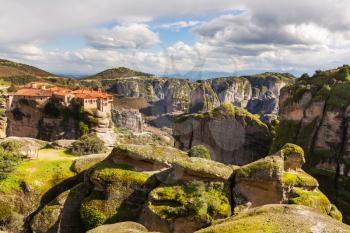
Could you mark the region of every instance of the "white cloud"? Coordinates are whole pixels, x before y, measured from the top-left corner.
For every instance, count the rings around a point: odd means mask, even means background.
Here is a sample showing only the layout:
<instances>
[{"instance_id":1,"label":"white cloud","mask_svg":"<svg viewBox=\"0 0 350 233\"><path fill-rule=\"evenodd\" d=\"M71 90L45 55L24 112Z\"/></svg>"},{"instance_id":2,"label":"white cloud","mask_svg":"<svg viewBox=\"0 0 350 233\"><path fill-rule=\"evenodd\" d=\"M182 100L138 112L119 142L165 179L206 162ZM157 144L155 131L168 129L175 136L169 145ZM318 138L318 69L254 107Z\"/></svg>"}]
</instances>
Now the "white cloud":
<instances>
[{"instance_id":1,"label":"white cloud","mask_svg":"<svg viewBox=\"0 0 350 233\"><path fill-rule=\"evenodd\" d=\"M173 72L195 70L224 71L265 70L298 70L302 71L333 67L348 62L350 47L350 6L346 0L296 0L292 1L270 0L259 1L253 0L219 0L214 2L210 0L174 1L154 0L150 1L142 0L117 1L113 0L63 0L54 2L42 0L0 0L0 56L14 59L45 68L52 71L62 71L92 73L107 68L122 65L153 73ZM164 45L155 31L160 28L178 30L182 28L191 28L197 39L193 44L185 41L177 42L170 46L156 50L153 47ZM86 36L87 46L77 50L61 49L57 50L44 48L43 43L71 32ZM198 22L196 17L212 13L218 16L210 20ZM162 17L181 19L173 23L161 24ZM121 25L110 29L101 29L101 25ZM230 14L229 9L240 9L242 14ZM159 26L152 27L153 31L146 25L153 25L157 21Z\"/></svg>"},{"instance_id":2,"label":"white cloud","mask_svg":"<svg viewBox=\"0 0 350 233\"><path fill-rule=\"evenodd\" d=\"M157 27L161 28L170 29L179 30L179 29L192 27L197 25L200 24L200 21L179 21L177 22L169 23L160 25L160 26Z\"/></svg>"},{"instance_id":3,"label":"white cloud","mask_svg":"<svg viewBox=\"0 0 350 233\"><path fill-rule=\"evenodd\" d=\"M127 25L117 26L111 29L99 29L91 30L86 36L88 44L95 48L102 49L129 48L132 49L140 49L149 48L156 44L160 42L159 36L148 28L148 26L143 24L133 24Z\"/></svg>"}]
</instances>

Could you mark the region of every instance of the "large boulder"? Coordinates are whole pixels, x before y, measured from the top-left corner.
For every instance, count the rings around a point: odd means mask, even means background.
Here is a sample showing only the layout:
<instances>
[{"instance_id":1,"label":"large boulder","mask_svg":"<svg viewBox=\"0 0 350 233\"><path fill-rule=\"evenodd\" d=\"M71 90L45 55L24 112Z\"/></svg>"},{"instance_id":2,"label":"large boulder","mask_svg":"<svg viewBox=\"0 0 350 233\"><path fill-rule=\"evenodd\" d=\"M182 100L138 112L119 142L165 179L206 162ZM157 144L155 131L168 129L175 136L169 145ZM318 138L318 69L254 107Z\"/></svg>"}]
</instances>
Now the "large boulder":
<instances>
[{"instance_id":1,"label":"large boulder","mask_svg":"<svg viewBox=\"0 0 350 233\"><path fill-rule=\"evenodd\" d=\"M87 233L148 233L149 231L142 225L138 223L134 222L122 222L120 223L103 225L88 231Z\"/></svg>"},{"instance_id":2,"label":"large boulder","mask_svg":"<svg viewBox=\"0 0 350 233\"><path fill-rule=\"evenodd\" d=\"M272 138L268 127L255 116L241 108L235 107L230 103L226 103L221 106L211 111L204 113L184 115L178 118L174 125L173 132L175 140L175 146L180 149L184 150L188 150L192 147L201 144L206 146L210 151L213 160L224 163L230 164L243 165L254 161L263 157L268 153Z\"/></svg>"},{"instance_id":3,"label":"large boulder","mask_svg":"<svg viewBox=\"0 0 350 233\"><path fill-rule=\"evenodd\" d=\"M257 161L241 167L235 171L235 184L233 188L233 195L237 211L245 207L254 207L269 204L281 204L286 203L303 205L311 207L323 214L328 215L338 220L342 221L342 215L338 210L318 188L319 185L316 179L304 172L301 168L305 161L304 156L304 152L299 146L291 144L286 144L280 151L273 155L264 158Z\"/></svg>"},{"instance_id":4,"label":"large boulder","mask_svg":"<svg viewBox=\"0 0 350 233\"><path fill-rule=\"evenodd\" d=\"M114 109L112 111L112 120L116 127L121 128L126 128L131 130L134 132L141 133L143 130L144 124L143 120L142 115L138 110L132 109L122 109L118 110Z\"/></svg>"},{"instance_id":5,"label":"large boulder","mask_svg":"<svg viewBox=\"0 0 350 233\"><path fill-rule=\"evenodd\" d=\"M107 159L96 165L87 173L88 182L94 186L90 195L85 198L81 207L81 216L87 228L92 228L102 224L124 221L138 221L144 224L149 230L160 231L167 229L172 232L176 229L189 228L184 232L190 232L201 228L215 219L230 216L231 210L229 180L233 172L233 168L220 163L199 158L190 158L187 153L171 147L148 145L120 145L115 148ZM161 197L163 193L168 191L172 193L168 202ZM178 212L171 212L173 202L179 202ZM176 197L177 190L184 195L179 199L169 200ZM199 201L199 206L191 202L191 198ZM174 224L170 224L170 219L174 220ZM162 213L169 210L169 215Z\"/></svg>"},{"instance_id":6,"label":"large boulder","mask_svg":"<svg viewBox=\"0 0 350 233\"><path fill-rule=\"evenodd\" d=\"M241 233L245 232L254 233L268 233L272 232L285 233L297 232L328 233L343 233L350 232L350 227L327 216L317 213L312 209L304 206L296 205L267 205L260 207L254 208L243 213L218 223L214 225L196 232L197 233Z\"/></svg>"}]
</instances>

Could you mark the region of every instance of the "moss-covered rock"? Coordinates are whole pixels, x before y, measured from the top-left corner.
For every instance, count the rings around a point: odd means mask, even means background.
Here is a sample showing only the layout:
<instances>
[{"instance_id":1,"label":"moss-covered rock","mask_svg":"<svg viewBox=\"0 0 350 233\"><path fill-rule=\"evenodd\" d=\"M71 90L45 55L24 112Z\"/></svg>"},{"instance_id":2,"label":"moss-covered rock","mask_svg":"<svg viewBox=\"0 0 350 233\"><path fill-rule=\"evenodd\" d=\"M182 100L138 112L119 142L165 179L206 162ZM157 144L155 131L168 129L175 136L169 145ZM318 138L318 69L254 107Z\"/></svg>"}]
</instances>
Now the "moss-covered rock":
<instances>
[{"instance_id":1,"label":"moss-covered rock","mask_svg":"<svg viewBox=\"0 0 350 233\"><path fill-rule=\"evenodd\" d=\"M86 228L89 229L96 227L105 223L113 223L123 221L136 221L149 192L158 185L158 181L155 177L148 173L140 172L136 171L131 165L114 163L112 160L108 159L94 166L89 173L88 178L94 185L94 189L90 195L86 197L81 206L80 212L82 220Z\"/></svg>"},{"instance_id":2,"label":"moss-covered rock","mask_svg":"<svg viewBox=\"0 0 350 233\"><path fill-rule=\"evenodd\" d=\"M232 166L225 165L221 163L196 157L190 157L192 158L178 160L173 163L173 168L176 174L180 174L179 173L183 176L187 175L192 177L192 179L203 179L224 180L228 180L231 176L234 170ZM186 177L182 177L183 180Z\"/></svg>"},{"instance_id":3,"label":"moss-covered rock","mask_svg":"<svg viewBox=\"0 0 350 233\"><path fill-rule=\"evenodd\" d=\"M134 222L119 222L121 223L103 225L88 231L87 233L145 233L149 232L144 226L138 223Z\"/></svg>"},{"instance_id":4,"label":"moss-covered rock","mask_svg":"<svg viewBox=\"0 0 350 233\"><path fill-rule=\"evenodd\" d=\"M163 232L191 232L209 224L215 219L225 218L231 215L230 194L228 186L221 182L209 182L192 181L171 185L162 185L151 192L140 219L141 223L142 223L151 230L159 230Z\"/></svg>"},{"instance_id":5,"label":"moss-covered rock","mask_svg":"<svg viewBox=\"0 0 350 233\"><path fill-rule=\"evenodd\" d=\"M335 218L341 221L341 214L331 203L325 195L317 189L319 184L317 180L302 170L301 167L304 161L304 151L299 147L293 144L286 144L280 151L275 154L247 165L243 166L235 171L235 184L233 188L235 203L239 206L248 204L253 207L268 204L292 203L307 206L313 208L321 213Z\"/></svg>"},{"instance_id":6,"label":"moss-covered rock","mask_svg":"<svg viewBox=\"0 0 350 233\"><path fill-rule=\"evenodd\" d=\"M72 170L77 173L80 173L90 168L107 158L108 155L106 154L96 154L94 155L89 155L81 157L75 160L74 161L72 165Z\"/></svg>"},{"instance_id":7,"label":"moss-covered rock","mask_svg":"<svg viewBox=\"0 0 350 233\"><path fill-rule=\"evenodd\" d=\"M208 149L213 160L224 163L230 164L243 165L261 158L267 154L272 140L272 136L267 125L260 120L259 117L248 112L242 108L236 107L231 102L227 102L208 112L183 115L178 118L173 127L173 131L175 142L175 146L180 149L188 151L193 147L199 145L205 145Z\"/></svg>"},{"instance_id":8,"label":"moss-covered rock","mask_svg":"<svg viewBox=\"0 0 350 233\"><path fill-rule=\"evenodd\" d=\"M325 215L322 215L305 206L291 205L266 205L266 206L255 208L224 221L204 229L197 231L199 233L247 233L245 232L254 233L272 233L309 232L328 232L326 233L350 232L350 227Z\"/></svg>"},{"instance_id":9,"label":"moss-covered rock","mask_svg":"<svg viewBox=\"0 0 350 233\"><path fill-rule=\"evenodd\" d=\"M109 157L116 163L121 162L125 162L142 161L154 164L158 164L164 167L169 167L170 164L178 160L187 159L188 157L187 153L184 152L171 147L160 146L150 145L120 145L115 147Z\"/></svg>"},{"instance_id":10,"label":"moss-covered rock","mask_svg":"<svg viewBox=\"0 0 350 233\"><path fill-rule=\"evenodd\" d=\"M53 233L58 231L67 232L81 232L84 230L83 225L80 219L79 210L80 212L80 206L83 199L89 192L89 187L81 183L71 189L64 192L59 195L47 204L40 208L37 213L36 212L31 221L31 229L36 232L41 233L51 232Z\"/></svg>"}]
</instances>

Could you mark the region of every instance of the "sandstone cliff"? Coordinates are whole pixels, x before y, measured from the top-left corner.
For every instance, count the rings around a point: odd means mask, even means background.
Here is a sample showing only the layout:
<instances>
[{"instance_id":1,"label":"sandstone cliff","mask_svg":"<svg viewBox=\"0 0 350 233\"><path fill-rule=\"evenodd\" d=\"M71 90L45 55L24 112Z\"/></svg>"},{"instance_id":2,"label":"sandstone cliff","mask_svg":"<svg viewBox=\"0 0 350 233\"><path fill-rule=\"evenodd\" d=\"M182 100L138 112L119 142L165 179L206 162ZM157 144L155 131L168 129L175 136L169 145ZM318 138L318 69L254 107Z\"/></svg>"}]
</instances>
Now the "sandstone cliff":
<instances>
[{"instance_id":1,"label":"sandstone cliff","mask_svg":"<svg viewBox=\"0 0 350 233\"><path fill-rule=\"evenodd\" d=\"M126 128L131 130L134 132L138 133L142 132L144 127L144 123L142 115L138 110L134 109L113 109L112 112L112 119L116 127L122 128Z\"/></svg>"},{"instance_id":2,"label":"sandstone cliff","mask_svg":"<svg viewBox=\"0 0 350 233\"><path fill-rule=\"evenodd\" d=\"M39 101L22 98L18 98L13 101L11 107L6 111L7 121L7 136L29 137L42 139L48 141L53 141L61 139L77 139L84 133L95 133L103 140L104 140L107 146L113 146L116 140L116 136L113 130L114 126L112 120L111 113L98 111L84 111L79 103L72 102L69 107L55 99Z\"/></svg>"},{"instance_id":3,"label":"sandstone cliff","mask_svg":"<svg viewBox=\"0 0 350 233\"><path fill-rule=\"evenodd\" d=\"M223 103L230 102L237 106L245 108L252 113L267 114L278 114L278 99L280 89L293 81L293 76L289 74L268 73L252 76L219 78L210 80L194 82L187 80L163 78L152 76L143 76L137 73L132 76L118 73L108 72L108 75L97 75L87 78L84 83L92 86L96 85L121 97L146 98L150 105L149 107L143 110L147 115L155 115L180 111L181 112L194 112L211 110Z\"/></svg>"},{"instance_id":4,"label":"sandstone cliff","mask_svg":"<svg viewBox=\"0 0 350 233\"><path fill-rule=\"evenodd\" d=\"M175 141L175 146L183 150L188 150L192 147L199 144L205 145L211 153L213 160L224 163L240 165L247 164L265 156L268 152L272 139L269 128L254 115L241 108L234 107L229 101L221 106L211 111L205 113L184 115L178 118L174 125L173 130Z\"/></svg>"},{"instance_id":5,"label":"sandstone cliff","mask_svg":"<svg viewBox=\"0 0 350 233\"><path fill-rule=\"evenodd\" d=\"M306 164L305 169L320 180L321 189L331 197L331 198L345 214L345 221L350 222L350 191L350 131L348 126L350 113L350 66L344 66L334 70L324 71L317 71L314 76L310 77L305 75L301 78L293 85L282 89L280 100L280 109L281 123L278 129L273 149L278 150L284 143L289 142L295 143L303 147L306 153Z\"/></svg>"}]
</instances>

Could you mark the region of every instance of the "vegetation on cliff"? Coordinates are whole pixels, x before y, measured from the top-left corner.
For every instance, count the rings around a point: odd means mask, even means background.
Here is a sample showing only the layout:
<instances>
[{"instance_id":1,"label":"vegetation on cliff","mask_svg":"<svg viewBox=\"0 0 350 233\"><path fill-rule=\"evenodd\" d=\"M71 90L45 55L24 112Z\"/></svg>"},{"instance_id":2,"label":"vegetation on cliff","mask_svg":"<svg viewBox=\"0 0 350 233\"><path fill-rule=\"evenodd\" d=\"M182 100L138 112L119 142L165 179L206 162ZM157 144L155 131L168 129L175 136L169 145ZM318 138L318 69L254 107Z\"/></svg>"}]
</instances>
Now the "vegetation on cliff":
<instances>
[{"instance_id":1,"label":"vegetation on cliff","mask_svg":"<svg viewBox=\"0 0 350 233\"><path fill-rule=\"evenodd\" d=\"M205 146L201 145L198 145L194 146L190 149L189 154L190 157L198 157L210 160L211 158L210 152L209 151Z\"/></svg>"}]
</instances>

